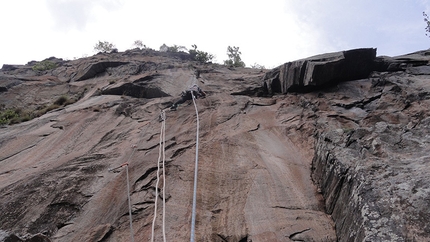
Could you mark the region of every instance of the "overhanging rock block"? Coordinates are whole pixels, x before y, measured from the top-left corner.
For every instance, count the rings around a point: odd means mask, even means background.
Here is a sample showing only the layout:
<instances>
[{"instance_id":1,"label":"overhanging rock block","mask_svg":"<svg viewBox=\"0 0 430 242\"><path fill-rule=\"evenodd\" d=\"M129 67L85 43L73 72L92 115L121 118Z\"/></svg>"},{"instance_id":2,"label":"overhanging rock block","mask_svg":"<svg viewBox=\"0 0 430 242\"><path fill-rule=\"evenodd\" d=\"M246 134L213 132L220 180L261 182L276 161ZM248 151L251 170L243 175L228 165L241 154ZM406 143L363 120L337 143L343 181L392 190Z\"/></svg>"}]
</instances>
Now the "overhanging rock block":
<instances>
[{"instance_id":1,"label":"overhanging rock block","mask_svg":"<svg viewBox=\"0 0 430 242\"><path fill-rule=\"evenodd\" d=\"M101 73L105 72L107 68L112 67L117 67L119 66L128 64L128 62L114 61L102 61L100 62L92 63L87 65L83 68L78 70L78 71L72 79L72 82L79 81L81 81L92 78L96 76Z\"/></svg>"},{"instance_id":2,"label":"overhanging rock block","mask_svg":"<svg viewBox=\"0 0 430 242\"><path fill-rule=\"evenodd\" d=\"M332 85L344 81L356 80L368 77L373 69L373 64L376 57L376 49L372 48L364 48L362 49L356 49L339 52L324 54L304 59L286 63L268 72L263 79L263 86L269 94L278 93L286 93L290 91L304 92L313 90L318 88Z\"/></svg>"}]
</instances>

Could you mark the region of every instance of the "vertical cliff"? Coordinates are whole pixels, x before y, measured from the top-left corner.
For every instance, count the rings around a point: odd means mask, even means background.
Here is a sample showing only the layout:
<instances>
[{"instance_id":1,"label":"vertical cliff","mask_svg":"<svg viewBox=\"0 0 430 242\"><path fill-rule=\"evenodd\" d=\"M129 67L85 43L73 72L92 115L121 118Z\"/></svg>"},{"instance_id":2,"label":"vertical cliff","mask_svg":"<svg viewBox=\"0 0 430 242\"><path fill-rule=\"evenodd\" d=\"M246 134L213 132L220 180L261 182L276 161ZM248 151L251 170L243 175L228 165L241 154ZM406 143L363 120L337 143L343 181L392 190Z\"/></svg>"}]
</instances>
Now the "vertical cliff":
<instances>
[{"instance_id":1,"label":"vertical cliff","mask_svg":"<svg viewBox=\"0 0 430 242\"><path fill-rule=\"evenodd\" d=\"M127 180L130 184L134 237L135 241L150 241L157 190L158 196L154 241L162 241L163 228L168 241L188 241L190 236L196 133L196 116L193 103L189 101L179 106L177 111L166 110L165 131L165 184L157 183L157 163L159 159L161 123L159 116L162 110L169 107L189 85L196 83L208 94L206 98L196 100L200 121L200 132L196 230L196 241L383 241L427 240L429 232L425 220L428 214L428 140L428 80L430 72L426 65L427 56L422 52L397 58L375 58L375 49L364 49L335 53L290 63L271 70L236 68L214 64L201 64L190 60L188 55L135 49L123 53L101 54L74 61L50 60L57 62L57 68L41 72L31 70L31 63L25 66L5 66L0 73L0 100L3 110L17 110L34 115L30 121L4 126L0 129L0 212L0 240L10 241L130 241L129 210L127 198ZM51 105L64 95L69 100L42 115ZM292 66L306 70L307 75L290 74ZM162 220L162 193L166 201L164 226ZM128 161L129 180L125 167L111 171ZM317 73L308 68L318 59Z\"/></svg>"}]
</instances>

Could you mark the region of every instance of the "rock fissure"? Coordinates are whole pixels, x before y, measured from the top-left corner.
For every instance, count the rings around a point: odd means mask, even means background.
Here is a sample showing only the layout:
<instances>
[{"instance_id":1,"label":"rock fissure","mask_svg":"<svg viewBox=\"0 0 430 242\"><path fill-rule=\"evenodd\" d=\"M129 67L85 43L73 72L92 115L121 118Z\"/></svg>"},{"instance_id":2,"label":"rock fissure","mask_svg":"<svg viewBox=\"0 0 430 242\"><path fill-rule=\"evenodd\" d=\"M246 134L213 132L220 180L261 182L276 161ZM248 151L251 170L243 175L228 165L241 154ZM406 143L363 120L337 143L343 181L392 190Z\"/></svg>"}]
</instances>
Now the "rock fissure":
<instances>
[{"instance_id":1,"label":"rock fissure","mask_svg":"<svg viewBox=\"0 0 430 242\"><path fill-rule=\"evenodd\" d=\"M179 156L185 152L189 149L195 146L195 144L190 144L190 145L176 149L170 157L170 159L172 159L178 156Z\"/></svg>"},{"instance_id":2,"label":"rock fissure","mask_svg":"<svg viewBox=\"0 0 430 242\"><path fill-rule=\"evenodd\" d=\"M21 153L27 150L31 149L36 146L37 146L37 143L34 144L29 146L24 148L24 149L17 151L16 152L9 155L5 157L1 157L0 159L0 163L1 162L8 159L20 154Z\"/></svg>"},{"instance_id":3,"label":"rock fissure","mask_svg":"<svg viewBox=\"0 0 430 242\"><path fill-rule=\"evenodd\" d=\"M289 210L301 210L304 208L298 207L292 207L278 206L272 206L272 208L286 209Z\"/></svg>"},{"instance_id":4,"label":"rock fissure","mask_svg":"<svg viewBox=\"0 0 430 242\"><path fill-rule=\"evenodd\" d=\"M298 236L312 229L308 228L303 230L302 230L294 233L290 235L289 234L289 239L293 240L294 241L305 241L304 239L298 238L296 237L300 237Z\"/></svg>"},{"instance_id":5,"label":"rock fissure","mask_svg":"<svg viewBox=\"0 0 430 242\"><path fill-rule=\"evenodd\" d=\"M134 186L137 186L138 183L142 182L147 178L148 178L150 174L151 174L157 170L157 167L152 167L148 169L147 169L144 174L139 177L134 183ZM150 184L152 182L149 182L146 184ZM135 189L134 189L132 190L137 190Z\"/></svg>"}]
</instances>

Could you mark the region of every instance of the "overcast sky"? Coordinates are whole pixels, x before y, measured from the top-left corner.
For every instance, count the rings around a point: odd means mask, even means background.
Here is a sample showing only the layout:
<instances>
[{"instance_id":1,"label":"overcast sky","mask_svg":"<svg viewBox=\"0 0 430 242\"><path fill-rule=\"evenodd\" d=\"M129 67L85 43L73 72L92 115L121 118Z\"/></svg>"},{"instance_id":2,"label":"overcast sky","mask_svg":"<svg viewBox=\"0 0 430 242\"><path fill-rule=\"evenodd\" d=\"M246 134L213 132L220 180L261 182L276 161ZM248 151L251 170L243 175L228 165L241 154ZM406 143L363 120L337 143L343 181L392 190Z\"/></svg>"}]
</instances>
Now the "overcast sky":
<instances>
[{"instance_id":1,"label":"overcast sky","mask_svg":"<svg viewBox=\"0 0 430 242\"><path fill-rule=\"evenodd\" d=\"M170 46L176 44L189 48L195 43L199 49L214 54L217 62L221 63L227 58L226 51L228 46L239 46L242 53L242 60L249 66L257 63L271 68L286 62L319 54L356 48L373 47L378 49L377 54L382 55L394 56L430 48L430 38L426 36L422 12L430 13L430 0L257 0L76 0L13 0L2 2L0 9L0 67L4 64L25 64L33 59L39 61L52 56L65 59L72 59L95 54L93 47L99 40L112 42L121 52L132 48L134 40L141 40L146 46L157 50L164 43Z\"/></svg>"}]
</instances>

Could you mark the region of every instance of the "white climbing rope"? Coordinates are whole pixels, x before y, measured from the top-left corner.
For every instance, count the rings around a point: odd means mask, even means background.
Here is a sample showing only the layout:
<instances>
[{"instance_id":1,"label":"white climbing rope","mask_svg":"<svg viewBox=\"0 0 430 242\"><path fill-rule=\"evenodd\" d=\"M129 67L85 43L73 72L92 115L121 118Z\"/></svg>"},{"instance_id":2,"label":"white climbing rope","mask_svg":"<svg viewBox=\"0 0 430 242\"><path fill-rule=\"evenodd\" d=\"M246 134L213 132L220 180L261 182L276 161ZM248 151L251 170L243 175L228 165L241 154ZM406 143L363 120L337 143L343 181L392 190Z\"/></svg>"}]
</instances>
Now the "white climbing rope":
<instances>
[{"instance_id":1,"label":"white climbing rope","mask_svg":"<svg viewBox=\"0 0 430 242\"><path fill-rule=\"evenodd\" d=\"M124 163L119 166L114 168L108 169L109 172L114 171L119 169L125 166L126 168L127 190L128 204L129 210L129 214L130 234L131 242L134 242L134 232L132 222L132 208L130 192L129 171L128 169L129 163L135 152L137 147L138 146L134 145L132 146L133 150L126 163ZM165 150L164 143L165 138L164 134L165 126L164 120L165 122L165 118L164 109L162 112L162 116L161 116L163 120L162 126L163 142L163 183L164 184L165 184L164 175L164 165L165 161L164 148ZM163 184L163 213L164 214L165 201L164 199L165 195L164 194L164 187L165 187ZM163 235L164 241L166 241L165 237L164 228L164 215L163 218ZM143 135L143 133L141 138L142 140ZM157 175L157 180L158 178L158 173ZM141 139L139 142L140 143ZM158 179L157 182L158 184Z\"/></svg>"},{"instance_id":2,"label":"white climbing rope","mask_svg":"<svg viewBox=\"0 0 430 242\"><path fill-rule=\"evenodd\" d=\"M163 178L163 210L162 225L163 241L166 242L165 222L165 199L165 189L166 185L165 176L165 114L163 109L162 114L163 123L162 121L163 130L163 141L162 156Z\"/></svg>"},{"instance_id":3,"label":"white climbing rope","mask_svg":"<svg viewBox=\"0 0 430 242\"><path fill-rule=\"evenodd\" d=\"M193 242L195 241L195 230L196 210L196 200L197 186L198 168L198 164L199 136L199 119L197 107L194 94L192 92L192 97L196 113L197 124L196 141L196 145L195 164L194 183L193 198L192 211L192 215L191 230L190 241Z\"/></svg>"},{"instance_id":4,"label":"white climbing rope","mask_svg":"<svg viewBox=\"0 0 430 242\"><path fill-rule=\"evenodd\" d=\"M159 149L159 156L157 162L157 177L155 189L154 217L152 225L152 229L151 242L155 241L154 240L155 224L157 215L158 195L159 176L160 170L160 162L162 158L163 180L163 219L162 223L163 241L166 242L165 225L165 113L163 109L160 116L162 121L162 122L160 134Z\"/></svg>"}]
</instances>

